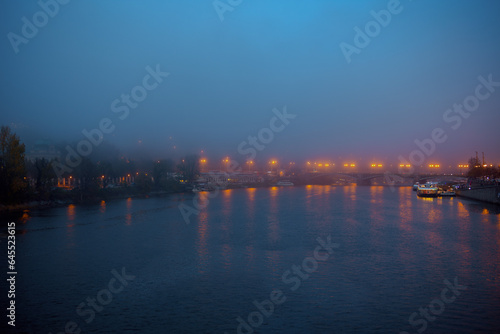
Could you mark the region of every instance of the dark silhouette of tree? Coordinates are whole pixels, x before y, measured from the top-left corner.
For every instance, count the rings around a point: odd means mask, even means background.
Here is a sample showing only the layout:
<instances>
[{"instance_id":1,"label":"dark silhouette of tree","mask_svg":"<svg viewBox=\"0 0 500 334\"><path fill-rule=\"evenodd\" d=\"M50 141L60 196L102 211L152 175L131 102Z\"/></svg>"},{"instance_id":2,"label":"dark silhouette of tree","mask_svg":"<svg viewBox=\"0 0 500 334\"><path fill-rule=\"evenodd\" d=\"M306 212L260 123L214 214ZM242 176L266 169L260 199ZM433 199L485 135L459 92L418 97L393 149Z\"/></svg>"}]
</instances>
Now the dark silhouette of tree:
<instances>
[{"instance_id":1,"label":"dark silhouette of tree","mask_svg":"<svg viewBox=\"0 0 500 334\"><path fill-rule=\"evenodd\" d=\"M99 182L99 172L96 166L87 158L83 158L81 163L75 170L75 175L78 183L75 190L77 193L80 200L88 200L96 197L98 190L100 186Z\"/></svg>"},{"instance_id":2,"label":"dark silhouette of tree","mask_svg":"<svg viewBox=\"0 0 500 334\"><path fill-rule=\"evenodd\" d=\"M468 161L469 165L469 169L467 175L468 177L475 178L483 177L498 178L499 176L499 171L496 167L487 165L483 166L479 160L475 157L471 157Z\"/></svg>"},{"instance_id":3,"label":"dark silhouette of tree","mask_svg":"<svg viewBox=\"0 0 500 334\"><path fill-rule=\"evenodd\" d=\"M41 159L37 158L34 162L30 161L26 161L26 166L27 172L29 177L35 181L34 186L35 194L37 199L42 200L48 200L50 196L50 192L52 188L56 185L57 181L57 177L52 166L52 162L50 162L44 158Z\"/></svg>"},{"instance_id":4,"label":"dark silhouette of tree","mask_svg":"<svg viewBox=\"0 0 500 334\"><path fill-rule=\"evenodd\" d=\"M155 187L160 188L167 188L170 179L169 174L173 172L175 166L174 161L170 159L160 160L154 163L153 170L153 175L154 183Z\"/></svg>"},{"instance_id":5,"label":"dark silhouette of tree","mask_svg":"<svg viewBox=\"0 0 500 334\"><path fill-rule=\"evenodd\" d=\"M112 164L115 172L118 177L124 177L129 175L134 176L137 170L135 163L135 162L124 158L120 158L118 161L114 161Z\"/></svg>"},{"instance_id":6,"label":"dark silhouette of tree","mask_svg":"<svg viewBox=\"0 0 500 334\"><path fill-rule=\"evenodd\" d=\"M199 175L200 174L199 165L199 156L195 154L191 155L189 155L184 158L178 166L179 171L181 172L183 176L189 183L193 183Z\"/></svg>"},{"instance_id":7,"label":"dark silhouette of tree","mask_svg":"<svg viewBox=\"0 0 500 334\"><path fill-rule=\"evenodd\" d=\"M152 183L151 176L148 174L140 174L135 177L135 185L139 192L140 193L144 195L148 194L151 191L152 187Z\"/></svg>"},{"instance_id":8,"label":"dark silhouette of tree","mask_svg":"<svg viewBox=\"0 0 500 334\"><path fill-rule=\"evenodd\" d=\"M25 150L25 145L20 143L19 137L10 131L10 127L2 126L0 130L0 203L14 203L22 201L24 199L27 187L27 183L25 179L26 172L25 167L25 160L24 156Z\"/></svg>"}]
</instances>

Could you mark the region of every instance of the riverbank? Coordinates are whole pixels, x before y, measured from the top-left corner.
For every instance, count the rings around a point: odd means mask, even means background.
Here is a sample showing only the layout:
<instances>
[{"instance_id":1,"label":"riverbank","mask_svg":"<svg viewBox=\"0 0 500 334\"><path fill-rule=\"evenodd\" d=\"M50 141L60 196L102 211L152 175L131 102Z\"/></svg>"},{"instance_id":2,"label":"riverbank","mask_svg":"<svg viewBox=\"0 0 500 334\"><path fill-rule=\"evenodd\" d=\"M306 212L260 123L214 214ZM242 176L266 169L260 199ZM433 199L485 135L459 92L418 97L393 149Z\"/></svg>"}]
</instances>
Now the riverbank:
<instances>
[{"instance_id":1,"label":"riverbank","mask_svg":"<svg viewBox=\"0 0 500 334\"><path fill-rule=\"evenodd\" d=\"M72 204L97 204L102 201L106 201L133 198L138 198L159 197L174 194L192 193L192 189L188 186L184 186L182 187L177 187L173 189L163 190L158 189L145 192L133 187L121 188L100 189L95 196L82 199L77 195L79 194L71 191L59 192L53 196L54 198L47 200L32 200L21 203L4 205L0 203L0 213L5 212L16 212L35 209L46 209L66 206ZM232 184L228 184L226 189L232 189L250 187L255 188L275 186L274 184L262 183L243 186L237 186Z\"/></svg>"},{"instance_id":2,"label":"riverbank","mask_svg":"<svg viewBox=\"0 0 500 334\"><path fill-rule=\"evenodd\" d=\"M500 186L484 186L484 187L457 189L456 192L457 196L460 196L466 198L489 203L500 205Z\"/></svg>"},{"instance_id":3,"label":"riverbank","mask_svg":"<svg viewBox=\"0 0 500 334\"><path fill-rule=\"evenodd\" d=\"M73 197L63 198L64 199L44 200L35 200L27 202L7 205L0 205L0 213L5 212L12 212L36 209L46 209L66 206L72 204L96 204L101 201L116 200L130 198L137 198L158 197L176 193L182 193L186 191L159 190L155 190L145 194L133 191L127 192L114 192L106 191L105 193L101 193L96 197L83 200L77 200Z\"/></svg>"},{"instance_id":4,"label":"riverbank","mask_svg":"<svg viewBox=\"0 0 500 334\"><path fill-rule=\"evenodd\" d=\"M97 204L102 201L116 200L130 198L138 198L159 197L174 194L192 193L192 190L188 188L172 190L154 190L147 193L140 192L135 189L131 188L126 190L120 189L105 189L100 192L94 197L83 200L79 200L69 194L68 194L66 198L60 196L56 199L48 200L34 200L27 202L17 204L5 205L0 205L0 213L5 212L11 212L38 209L45 209L66 206L72 204ZM228 185L226 189L257 188L265 188L278 186L273 182L268 183L262 183L238 186L231 184ZM348 184L325 184L333 187L356 186L360 186L365 187L365 185L358 185L355 183L350 183ZM409 187L409 185L392 185L382 184L375 186L394 187ZM324 185L322 184L317 184L295 183L295 186L318 185Z\"/></svg>"}]
</instances>

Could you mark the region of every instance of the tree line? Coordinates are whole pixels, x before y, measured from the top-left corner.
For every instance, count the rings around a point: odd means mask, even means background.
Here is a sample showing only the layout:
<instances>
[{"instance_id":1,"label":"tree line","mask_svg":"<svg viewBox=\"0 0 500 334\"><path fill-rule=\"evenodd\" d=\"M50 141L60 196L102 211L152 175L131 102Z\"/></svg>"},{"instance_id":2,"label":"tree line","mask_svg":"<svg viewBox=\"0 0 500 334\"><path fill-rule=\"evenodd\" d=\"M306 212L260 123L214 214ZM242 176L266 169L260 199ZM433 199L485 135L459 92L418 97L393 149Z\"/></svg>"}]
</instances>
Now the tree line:
<instances>
[{"instance_id":1,"label":"tree line","mask_svg":"<svg viewBox=\"0 0 500 334\"><path fill-rule=\"evenodd\" d=\"M19 137L6 126L1 126L0 131L0 204L9 205L32 201L45 201L71 199L77 201L82 201L123 194L147 194L153 191L183 191L186 184L192 183L199 176L199 157L195 155L188 155L177 163L172 159L166 159L154 161L146 160L133 161L122 156L98 160L86 158L70 173L66 173L61 177L73 179L72 189L65 189L58 187L58 179L53 166L54 160L50 161L44 158L38 158L34 160L25 159L25 144L20 141ZM117 185L114 181L128 176L128 180L133 179L133 183L125 182Z\"/></svg>"}]
</instances>

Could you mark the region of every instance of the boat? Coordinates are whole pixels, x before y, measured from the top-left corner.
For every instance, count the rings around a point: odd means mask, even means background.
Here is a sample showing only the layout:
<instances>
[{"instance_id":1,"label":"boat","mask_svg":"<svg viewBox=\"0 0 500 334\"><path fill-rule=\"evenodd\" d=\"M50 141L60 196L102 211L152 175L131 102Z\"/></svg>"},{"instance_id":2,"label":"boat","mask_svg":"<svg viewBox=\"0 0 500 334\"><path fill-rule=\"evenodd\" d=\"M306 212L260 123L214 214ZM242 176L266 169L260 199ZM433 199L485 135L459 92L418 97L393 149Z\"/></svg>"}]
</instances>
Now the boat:
<instances>
[{"instance_id":1,"label":"boat","mask_svg":"<svg viewBox=\"0 0 500 334\"><path fill-rule=\"evenodd\" d=\"M449 190L447 191L443 191L439 192L439 196L449 197L456 196L456 193L453 191Z\"/></svg>"},{"instance_id":2,"label":"boat","mask_svg":"<svg viewBox=\"0 0 500 334\"><path fill-rule=\"evenodd\" d=\"M449 197L456 196L456 194L453 187L451 187L447 186L449 187L444 187L439 189L438 194L438 196Z\"/></svg>"},{"instance_id":3,"label":"boat","mask_svg":"<svg viewBox=\"0 0 500 334\"><path fill-rule=\"evenodd\" d=\"M278 181L276 184L276 186L294 186L294 183L290 182L292 181L285 180L281 180L283 181Z\"/></svg>"},{"instance_id":4,"label":"boat","mask_svg":"<svg viewBox=\"0 0 500 334\"><path fill-rule=\"evenodd\" d=\"M418 190L419 182L416 182L413 186L413 191L417 191Z\"/></svg>"},{"instance_id":5,"label":"boat","mask_svg":"<svg viewBox=\"0 0 500 334\"><path fill-rule=\"evenodd\" d=\"M438 191L439 189L436 184L429 183L425 183L427 184L421 185L419 183L417 191L417 196L422 197L437 197L438 195Z\"/></svg>"},{"instance_id":6,"label":"boat","mask_svg":"<svg viewBox=\"0 0 500 334\"><path fill-rule=\"evenodd\" d=\"M200 184L193 186L193 187L192 191L196 193L201 192L211 191L214 190L213 187L212 187L207 184Z\"/></svg>"}]
</instances>

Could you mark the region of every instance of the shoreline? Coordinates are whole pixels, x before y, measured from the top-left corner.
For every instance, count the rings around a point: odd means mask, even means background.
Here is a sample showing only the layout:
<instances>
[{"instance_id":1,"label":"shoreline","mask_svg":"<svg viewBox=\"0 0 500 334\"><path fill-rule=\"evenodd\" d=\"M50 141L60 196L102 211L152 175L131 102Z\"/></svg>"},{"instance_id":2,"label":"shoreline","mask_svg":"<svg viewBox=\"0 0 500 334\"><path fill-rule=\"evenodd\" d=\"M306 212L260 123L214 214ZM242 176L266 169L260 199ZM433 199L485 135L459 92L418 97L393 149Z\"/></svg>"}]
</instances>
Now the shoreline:
<instances>
[{"instance_id":1,"label":"shoreline","mask_svg":"<svg viewBox=\"0 0 500 334\"><path fill-rule=\"evenodd\" d=\"M5 213L9 213L22 212L28 210L41 210L62 207L73 204L74 205L96 205L103 201L107 201L120 200L130 198L146 199L152 197L162 197L174 194L197 194L189 190L176 191L172 190L155 190L145 194L140 194L132 192L123 194L106 194L90 200L78 201L71 199L45 200L43 201L33 201L16 204L6 205L0 205L0 214ZM399 188L404 187L413 187L410 185L375 185L339 184L296 184L292 186L279 186L275 184L263 184L261 185L241 186L233 187L229 187L221 190L234 189L263 188L281 187L286 188L293 187L316 186L344 187L349 186L369 187L373 186L378 187L395 187ZM472 200L479 202L500 205L499 202L492 201L465 195L457 190L457 197Z\"/></svg>"},{"instance_id":2,"label":"shoreline","mask_svg":"<svg viewBox=\"0 0 500 334\"><path fill-rule=\"evenodd\" d=\"M123 194L107 194L104 196L99 196L94 199L79 201L72 199L44 200L40 201L36 200L17 204L4 205L0 205L0 213L9 213L37 209L48 209L62 207L72 204L74 205L81 204L97 204L101 201L117 200L131 198L139 198L160 197L175 194L196 194L189 190L178 191L168 190L155 190L145 194L139 194L134 192ZM280 186L273 184L263 184L261 185L253 185L245 186L229 187L222 190L231 189L264 188L279 187L298 187L311 185L316 186L325 186L338 187L353 186L368 187L368 185L346 184L341 185L329 184L296 184L292 186ZM371 186L394 187L411 187L411 185L373 185Z\"/></svg>"}]
</instances>

